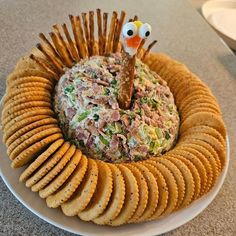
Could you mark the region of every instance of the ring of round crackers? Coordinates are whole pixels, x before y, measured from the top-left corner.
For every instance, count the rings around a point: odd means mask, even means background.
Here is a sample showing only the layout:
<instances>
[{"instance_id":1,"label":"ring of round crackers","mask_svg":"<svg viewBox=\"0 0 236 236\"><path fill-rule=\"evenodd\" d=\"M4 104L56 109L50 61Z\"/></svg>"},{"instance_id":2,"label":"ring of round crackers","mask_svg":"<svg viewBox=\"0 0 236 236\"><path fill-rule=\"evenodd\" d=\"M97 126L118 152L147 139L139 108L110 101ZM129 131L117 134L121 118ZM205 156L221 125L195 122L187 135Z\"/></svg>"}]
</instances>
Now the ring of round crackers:
<instances>
[{"instance_id":1,"label":"ring of round crackers","mask_svg":"<svg viewBox=\"0 0 236 236\"><path fill-rule=\"evenodd\" d=\"M33 144L24 150L12 161L11 166L13 168L18 168L23 166L26 164L38 155L39 152L56 140L63 137L61 133L55 133Z\"/></svg>"},{"instance_id":2,"label":"ring of round crackers","mask_svg":"<svg viewBox=\"0 0 236 236\"><path fill-rule=\"evenodd\" d=\"M109 202L112 192L113 181L112 178L112 172L110 167L106 163L101 161L97 161L98 169L98 179L96 189L89 203L83 211L82 211L78 214L79 218L85 221L90 221L96 218L103 213Z\"/></svg>"},{"instance_id":3,"label":"ring of round crackers","mask_svg":"<svg viewBox=\"0 0 236 236\"><path fill-rule=\"evenodd\" d=\"M130 219L129 219L128 223L135 223L142 215L147 206L148 200L148 187L147 182L145 179L145 178L141 172L138 168L131 164L127 165L128 170L129 168L135 177L138 185L139 191L139 200L138 205L134 213Z\"/></svg>"},{"instance_id":4,"label":"ring of round crackers","mask_svg":"<svg viewBox=\"0 0 236 236\"><path fill-rule=\"evenodd\" d=\"M25 184L27 187L31 187L34 185L48 173L61 159L67 151L68 150L70 146L69 142L64 142L64 140L63 139L63 144L54 153L50 153L49 157L48 154L47 150L37 157L37 159L28 166L21 175L19 179L21 182L26 180Z\"/></svg>"},{"instance_id":5,"label":"ring of round crackers","mask_svg":"<svg viewBox=\"0 0 236 236\"><path fill-rule=\"evenodd\" d=\"M56 192L65 182L73 172L79 163L82 155L80 151L75 148L76 149L71 151L73 152L74 151L73 155L65 167L56 177L56 178L51 181L46 187L39 191L39 196L42 198L46 198Z\"/></svg>"},{"instance_id":6,"label":"ring of round crackers","mask_svg":"<svg viewBox=\"0 0 236 236\"><path fill-rule=\"evenodd\" d=\"M148 191L148 200L147 205L142 215L139 217L138 222L145 221L149 219L153 214L154 213L156 208L157 208L159 195L159 190L157 180L156 181L154 174L142 163L138 163L132 163L129 165L134 165L135 167L139 169L139 170L143 175L147 183ZM167 201L166 200L166 204L164 207L167 205Z\"/></svg>"},{"instance_id":7,"label":"ring of round crackers","mask_svg":"<svg viewBox=\"0 0 236 236\"><path fill-rule=\"evenodd\" d=\"M71 206L74 211L76 206L82 206L87 205L87 202L89 202L95 190L97 184L98 174L98 168L96 163L93 159L88 159L84 156L82 156L81 159L73 172L60 189L53 194L47 197L46 200L47 206L52 208L56 208L66 202L73 202L77 197L77 202L75 201ZM69 198L74 194L73 200ZM83 180L87 183L82 182Z\"/></svg>"},{"instance_id":8,"label":"ring of round crackers","mask_svg":"<svg viewBox=\"0 0 236 236\"><path fill-rule=\"evenodd\" d=\"M125 191L126 193L124 178L120 170L117 166L112 164L108 164L111 169L112 173L113 181L113 188L109 203L103 213L94 219L92 221L97 224L102 225L108 224L110 222L118 216L123 206L125 199Z\"/></svg>"},{"instance_id":9,"label":"ring of round crackers","mask_svg":"<svg viewBox=\"0 0 236 236\"><path fill-rule=\"evenodd\" d=\"M131 171L124 165L120 164L116 165L120 170L124 178L125 184L125 196L124 203L120 212L114 219L108 222L109 225L114 226L118 226L127 223L134 213L138 205L139 199L139 191L137 181L135 177Z\"/></svg>"}]
</instances>

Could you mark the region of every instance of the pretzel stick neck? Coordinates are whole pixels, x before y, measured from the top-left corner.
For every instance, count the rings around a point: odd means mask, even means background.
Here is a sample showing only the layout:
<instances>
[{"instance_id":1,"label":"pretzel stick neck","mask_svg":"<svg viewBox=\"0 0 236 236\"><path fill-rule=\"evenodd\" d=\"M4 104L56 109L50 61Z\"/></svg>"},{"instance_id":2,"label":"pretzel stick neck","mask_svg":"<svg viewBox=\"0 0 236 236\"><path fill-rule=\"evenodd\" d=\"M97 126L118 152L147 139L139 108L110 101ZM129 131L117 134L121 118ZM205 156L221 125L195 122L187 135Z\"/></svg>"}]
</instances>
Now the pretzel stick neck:
<instances>
[{"instance_id":1,"label":"pretzel stick neck","mask_svg":"<svg viewBox=\"0 0 236 236\"><path fill-rule=\"evenodd\" d=\"M120 75L121 77L119 91L118 96L118 100L120 108L125 109L129 109L133 92L134 75L135 67L136 56L131 56L123 50L122 53L123 61L123 65L122 70Z\"/></svg>"}]
</instances>

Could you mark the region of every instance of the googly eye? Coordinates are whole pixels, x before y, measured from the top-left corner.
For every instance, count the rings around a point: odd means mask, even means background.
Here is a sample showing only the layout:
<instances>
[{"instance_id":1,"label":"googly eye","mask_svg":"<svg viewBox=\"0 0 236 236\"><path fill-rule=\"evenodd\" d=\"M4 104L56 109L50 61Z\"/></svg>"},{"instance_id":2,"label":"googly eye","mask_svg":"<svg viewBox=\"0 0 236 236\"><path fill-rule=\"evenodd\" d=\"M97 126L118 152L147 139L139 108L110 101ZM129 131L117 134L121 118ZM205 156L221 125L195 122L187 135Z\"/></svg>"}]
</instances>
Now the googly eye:
<instances>
[{"instance_id":1,"label":"googly eye","mask_svg":"<svg viewBox=\"0 0 236 236\"><path fill-rule=\"evenodd\" d=\"M148 24L146 23L142 25L139 30L139 36L143 39L145 39L150 35L151 31L151 26Z\"/></svg>"},{"instance_id":2,"label":"googly eye","mask_svg":"<svg viewBox=\"0 0 236 236\"><path fill-rule=\"evenodd\" d=\"M125 38L130 38L134 37L137 33L137 29L136 25L132 22L129 22L127 23L123 26L122 33Z\"/></svg>"}]
</instances>

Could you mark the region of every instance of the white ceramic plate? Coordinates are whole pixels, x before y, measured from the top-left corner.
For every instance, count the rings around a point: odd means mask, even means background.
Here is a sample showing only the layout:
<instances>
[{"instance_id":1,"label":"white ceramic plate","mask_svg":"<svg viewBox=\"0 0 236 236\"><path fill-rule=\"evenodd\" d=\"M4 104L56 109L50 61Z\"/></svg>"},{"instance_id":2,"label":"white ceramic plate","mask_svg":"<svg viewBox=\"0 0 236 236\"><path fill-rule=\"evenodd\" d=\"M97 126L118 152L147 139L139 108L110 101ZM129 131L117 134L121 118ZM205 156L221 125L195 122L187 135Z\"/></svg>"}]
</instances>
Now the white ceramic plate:
<instances>
[{"instance_id":1,"label":"white ceramic plate","mask_svg":"<svg viewBox=\"0 0 236 236\"><path fill-rule=\"evenodd\" d=\"M236 50L236 1L234 0L211 0L213 1L208 1L202 5L201 11L205 19L211 24L221 37L227 43L229 47L235 50Z\"/></svg>"},{"instance_id":2,"label":"white ceramic plate","mask_svg":"<svg viewBox=\"0 0 236 236\"><path fill-rule=\"evenodd\" d=\"M149 222L140 224L127 225L115 228L106 226L98 226L92 223L82 221L75 217L67 217L58 209L49 209L46 205L45 201L39 197L37 193L34 193L23 184L18 181L19 177L22 172L22 169L12 169L10 166L10 160L7 155L5 146L0 140L0 165L1 177L9 189L22 204L36 215L49 223L67 231L77 234L92 236L94 235L99 236L113 235L122 236L134 235L137 236L148 236L161 234L174 229L186 223L195 217L200 213L213 201L220 189L224 181L228 169L229 159L229 143L227 138L227 160L226 165L217 182L211 191L196 201L188 207L158 221ZM0 138L2 141L2 132L0 132Z\"/></svg>"}]
</instances>

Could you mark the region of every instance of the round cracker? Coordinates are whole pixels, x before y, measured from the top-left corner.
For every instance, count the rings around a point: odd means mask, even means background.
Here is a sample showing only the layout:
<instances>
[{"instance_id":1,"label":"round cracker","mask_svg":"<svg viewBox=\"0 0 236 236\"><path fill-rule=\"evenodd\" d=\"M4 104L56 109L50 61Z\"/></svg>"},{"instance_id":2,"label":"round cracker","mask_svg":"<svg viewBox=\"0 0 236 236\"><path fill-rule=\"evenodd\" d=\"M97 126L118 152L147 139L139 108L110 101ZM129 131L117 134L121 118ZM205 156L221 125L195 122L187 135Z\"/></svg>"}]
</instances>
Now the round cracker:
<instances>
[{"instance_id":1,"label":"round cracker","mask_svg":"<svg viewBox=\"0 0 236 236\"><path fill-rule=\"evenodd\" d=\"M187 113L193 109L198 108L209 108L213 110L214 110L214 114L222 115L221 114L221 112L219 108L213 103L205 99L206 100L196 100L191 103L192 104L186 104L188 105L181 110L180 111L183 116Z\"/></svg>"},{"instance_id":2,"label":"round cracker","mask_svg":"<svg viewBox=\"0 0 236 236\"><path fill-rule=\"evenodd\" d=\"M66 166L55 179L52 180L46 187L39 191L39 194L41 198L46 198L56 192L65 182L70 176L73 172L79 163L81 158L81 153L79 150L75 150L75 151L71 159Z\"/></svg>"},{"instance_id":3,"label":"round cracker","mask_svg":"<svg viewBox=\"0 0 236 236\"><path fill-rule=\"evenodd\" d=\"M36 69L24 68L26 69L21 69L13 71L12 73L8 75L6 81L7 85L16 80L19 78L23 77L32 76L36 76L46 78L52 80L53 78L51 74L44 72L46 71Z\"/></svg>"},{"instance_id":4,"label":"round cracker","mask_svg":"<svg viewBox=\"0 0 236 236\"><path fill-rule=\"evenodd\" d=\"M44 115L38 115L30 117L24 118L22 120L18 121L16 121L16 123L11 126L7 125L5 128L3 137L3 141L6 142L6 140L16 132L16 131L21 129L28 125L37 121L40 121L45 119L46 118L50 118L51 116L46 114ZM17 119L18 118L14 119L17 120Z\"/></svg>"},{"instance_id":5,"label":"round cracker","mask_svg":"<svg viewBox=\"0 0 236 236\"><path fill-rule=\"evenodd\" d=\"M49 148L47 149L32 162L24 171L20 176L19 180L22 182L23 181L27 180L26 182L26 186L29 187L33 186L36 183L43 177L42 172L41 170L44 169L45 166L49 158L49 162L52 162L53 159L53 163L58 162L69 148L70 147L69 143L64 141L63 139L60 139L51 144ZM50 164L51 165L47 165L46 170L43 174L45 175L55 164L54 165ZM43 164L42 168L39 167ZM33 176L30 175L34 174L33 175Z\"/></svg>"},{"instance_id":6,"label":"round cracker","mask_svg":"<svg viewBox=\"0 0 236 236\"><path fill-rule=\"evenodd\" d=\"M206 107L197 107L192 109L187 112L181 114L181 117L182 123L190 116L197 113L201 112L205 112L212 113L218 115L220 114L214 109L216 108L212 108L208 106Z\"/></svg>"},{"instance_id":7,"label":"round cracker","mask_svg":"<svg viewBox=\"0 0 236 236\"><path fill-rule=\"evenodd\" d=\"M204 192L207 186L207 171L202 162L194 155L187 149L186 151L185 147L187 146L181 146L179 147L174 149L170 152L168 152L168 155L178 156L177 157L181 156L190 161L196 168L199 174L200 178L200 186L197 183L197 179L196 177L195 186L195 190L197 190L196 186L197 187L200 187L200 193L198 193L198 196L200 196L200 194Z\"/></svg>"},{"instance_id":8,"label":"round cracker","mask_svg":"<svg viewBox=\"0 0 236 236\"><path fill-rule=\"evenodd\" d=\"M156 180L154 175L153 174L143 163L138 163L131 163L131 165L133 165L139 169L139 170L143 175L147 183L148 189L148 200L147 205L143 213L139 219L138 218L138 222L144 221L148 219L154 212L157 207L158 203L158 200L159 192L157 180Z\"/></svg>"},{"instance_id":9,"label":"round cracker","mask_svg":"<svg viewBox=\"0 0 236 236\"><path fill-rule=\"evenodd\" d=\"M106 163L101 161L97 161L98 169L98 180L96 189L94 194L92 198L87 206L83 211L78 214L79 218L85 221L90 221L96 218L103 213L109 202L112 192L112 187L113 183L112 178L112 173L110 167Z\"/></svg>"},{"instance_id":10,"label":"round cracker","mask_svg":"<svg viewBox=\"0 0 236 236\"><path fill-rule=\"evenodd\" d=\"M201 140L196 139L194 140L195 139L191 140L191 143L194 144L198 145L203 147L209 151L216 161L218 168L219 171L223 170L222 169L221 162L219 157L217 153L212 146L205 142Z\"/></svg>"},{"instance_id":11,"label":"round cracker","mask_svg":"<svg viewBox=\"0 0 236 236\"><path fill-rule=\"evenodd\" d=\"M31 187L35 184L47 174L61 159L65 154L69 148L70 147L70 143L68 142L64 142L62 146L54 153L50 158L43 163L41 163L41 159L38 160L38 158L29 166L27 167L20 177L20 181L23 181L27 179L28 180L24 183L27 187ZM47 154L47 152L43 152L45 153L46 156ZM33 174L31 177L30 175L33 173ZM32 171L33 169L34 173Z\"/></svg>"},{"instance_id":12,"label":"round cracker","mask_svg":"<svg viewBox=\"0 0 236 236\"><path fill-rule=\"evenodd\" d=\"M35 87L39 87L48 91L52 91L53 89L53 88L50 84L39 82L27 82L29 83L20 84L13 87L9 87L11 88L7 87L6 90L7 94L8 93L12 91L25 88L29 88L30 89Z\"/></svg>"},{"instance_id":13,"label":"round cracker","mask_svg":"<svg viewBox=\"0 0 236 236\"><path fill-rule=\"evenodd\" d=\"M175 178L178 188L178 199L176 207L177 210L181 205L184 199L186 194L185 193L185 182L183 176L181 172L176 166L176 165L169 160L165 158L158 158L158 162L159 162L167 167L172 173ZM153 160L155 161L154 157Z\"/></svg>"},{"instance_id":14,"label":"round cracker","mask_svg":"<svg viewBox=\"0 0 236 236\"><path fill-rule=\"evenodd\" d=\"M212 185L208 185L206 191L207 192L214 184L219 174L219 171L216 160L214 158L208 150L203 147L199 145L193 144L191 142L191 147L197 150L198 151L208 159L212 168L213 172L213 174Z\"/></svg>"},{"instance_id":15,"label":"round cracker","mask_svg":"<svg viewBox=\"0 0 236 236\"><path fill-rule=\"evenodd\" d=\"M97 224L102 225L106 224L116 218L116 217L120 212L124 203L125 197L125 185L124 178L121 172L116 165L112 164L109 164L110 169L111 168L113 180L113 189L111 197L109 202L104 212L92 221Z\"/></svg>"},{"instance_id":16,"label":"round cracker","mask_svg":"<svg viewBox=\"0 0 236 236\"><path fill-rule=\"evenodd\" d=\"M166 182L168 190L169 195L168 196L168 200L166 208L164 210L160 216L164 216L169 214L174 211L175 208L177 204L178 198L178 187L176 183L176 181L171 171L162 164L157 161L156 161L152 163L152 165L157 168L156 169L160 171L160 172L163 176Z\"/></svg>"},{"instance_id":17,"label":"round cracker","mask_svg":"<svg viewBox=\"0 0 236 236\"><path fill-rule=\"evenodd\" d=\"M12 97L19 96L22 94L26 93L35 92L33 93L40 92L48 93L50 92L46 89L41 87L29 87L31 88L25 87L27 88L23 88L15 90L8 91L4 97L3 102L4 105L8 100L12 98Z\"/></svg>"},{"instance_id":18,"label":"round cracker","mask_svg":"<svg viewBox=\"0 0 236 236\"><path fill-rule=\"evenodd\" d=\"M180 207L185 207L189 205L193 199L194 194L195 190L195 185L193 177L191 172L186 164L179 159L175 158L172 156L170 156L166 155L165 158L167 159L176 165L176 166L181 172L184 179L185 185L185 193L184 198L180 205Z\"/></svg>"},{"instance_id":19,"label":"round cracker","mask_svg":"<svg viewBox=\"0 0 236 236\"><path fill-rule=\"evenodd\" d=\"M190 116L181 124L180 129L180 134L187 130L189 128L200 125L206 125L216 129L222 135L225 140L226 136L226 129L221 117L218 115L213 114L208 112L200 112Z\"/></svg>"},{"instance_id":20,"label":"round cracker","mask_svg":"<svg viewBox=\"0 0 236 236\"><path fill-rule=\"evenodd\" d=\"M42 131L37 131L39 132L31 136L28 136L28 138L22 142L21 142L16 146L12 147L12 151L9 151L9 156L11 160L14 160L19 154L25 150L30 146L35 143L38 142L43 139L50 136L50 135L55 134L61 134L61 138L62 136L60 128L56 127L53 127L49 128L47 127L52 125L48 125L45 127L39 127L41 128L40 130Z\"/></svg>"},{"instance_id":21,"label":"round cracker","mask_svg":"<svg viewBox=\"0 0 236 236\"><path fill-rule=\"evenodd\" d=\"M198 151L189 145L190 146L185 145L181 146L184 150L188 151L198 158L202 163L204 166L206 171L207 179L206 179L207 181L204 189L202 189L201 195L203 194L207 191L208 185L209 187L212 183L213 179L213 172L212 168L208 159Z\"/></svg>"},{"instance_id":22,"label":"round cracker","mask_svg":"<svg viewBox=\"0 0 236 236\"><path fill-rule=\"evenodd\" d=\"M31 189L33 192L37 192L44 188L59 174L60 174L63 169L73 156L75 152L76 148L74 145L71 145L66 151L65 153L61 155L61 151L59 154L59 157L57 156L60 161L49 171L45 170L44 166L43 168L39 170L39 174L41 172L43 172L42 177L41 175L39 176L40 178L38 182L31 187ZM43 173L46 172L46 175Z\"/></svg>"},{"instance_id":23,"label":"round cracker","mask_svg":"<svg viewBox=\"0 0 236 236\"><path fill-rule=\"evenodd\" d=\"M25 97L27 96L21 95L23 96L15 100L9 100L8 103L5 104L4 107L6 110L9 110L14 107L18 105L27 103L28 102L38 101L51 102L51 98L50 98L46 96L35 95L29 96Z\"/></svg>"},{"instance_id":24,"label":"round cracker","mask_svg":"<svg viewBox=\"0 0 236 236\"><path fill-rule=\"evenodd\" d=\"M182 142L183 142L187 139L191 140L192 139L196 139L201 140L211 145L217 153L219 157L221 162L221 166L224 166L226 161L226 156L225 147L214 137L210 135L203 133L195 133L188 135L185 139L184 137L179 140Z\"/></svg>"},{"instance_id":25,"label":"round cracker","mask_svg":"<svg viewBox=\"0 0 236 236\"><path fill-rule=\"evenodd\" d=\"M45 148L57 139L62 138L62 134L61 133L57 133L52 135L51 135L35 143L24 150L12 161L11 166L13 168L18 168L23 166L34 158Z\"/></svg>"},{"instance_id":26,"label":"round cracker","mask_svg":"<svg viewBox=\"0 0 236 236\"><path fill-rule=\"evenodd\" d=\"M76 209L79 205L83 209L85 204L86 206L88 201L89 202L95 190L97 184L98 174L98 168L96 163L93 159L88 159L84 156L82 156L79 163L74 171L59 190L54 194L49 196L46 200L47 206L52 208L56 208L68 201L69 202L77 200L78 201L74 202ZM70 199L73 193L75 193L72 199ZM72 203L71 207L75 210ZM82 182L83 178L86 183Z\"/></svg>"},{"instance_id":27,"label":"round cracker","mask_svg":"<svg viewBox=\"0 0 236 236\"><path fill-rule=\"evenodd\" d=\"M56 119L49 117L43 119L42 120L36 121L25 126L18 130L13 134L6 140L5 141L6 146L9 146L15 141L26 133L35 129L41 126L52 124L56 125L58 121Z\"/></svg>"},{"instance_id":28,"label":"round cracker","mask_svg":"<svg viewBox=\"0 0 236 236\"><path fill-rule=\"evenodd\" d=\"M148 201L148 186L144 176L143 175L134 165L130 164L131 165L126 165L131 171L135 177L138 185L139 191L139 202L135 212L131 218L129 219L128 223L134 223L141 217L143 213L146 208Z\"/></svg>"},{"instance_id":29,"label":"round cracker","mask_svg":"<svg viewBox=\"0 0 236 236\"><path fill-rule=\"evenodd\" d=\"M49 85L51 89L55 86L53 84L49 79L37 76L28 76L26 77L22 77L15 79L17 80L12 81L8 84L7 89L10 89L14 87L17 87L18 85L25 84L33 82L37 82L44 83Z\"/></svg>"},{"instance_id":30,"label":"round cracker","mask_svg":"<svg viewBox=\"0 0 236 236\"><path fill-rule=\"evenodd\" d=\"M7 153L10 157L11 159L11 154L15 149L19 149L18 151L18 155L22 150L22 147L20 145L26 142L28 142L29 139L35 135L38 135L39 132L44 131L48 129L57 127L57 125L53 124L49 124L47 125L41 126L26 133L17 139L11 144L7 147ZM28 146L24 146L23 144L23 148Z\"/></svg>"},{"instance_id":31,"label":"round cracker","mask_svg":"<svg viewBox=\"0 0 236 236\"><path fill-rule=\"evenodd\" d=\"M222 135L214 128L208 126L202 125L198 126L195 126L190 128L181 134L182 138L183 137L189 134L190 133L205 133L212 136L218 140L219 140L223 147L224 145L225 147L225 141Z\"/></svg>"},{"instance_id":32,"label":"round cracker","mask_svg":"<svg viewBox=\"0 0 236 236\"><path fill-rule=\"evenodd\" d=\"M43 108L34 107L33 109L31 108L27 112L24 108L23 110L25 110L25 112L19 115L16 113L15 112L14 117L10 115L8 116L12 118L9 121L8 122L6 117L6 124L3 129L6 132L14 127L16 127L18 128L13 130L15 131L19 129L19 125L21 121L25 120L27 118L32 118L33 120L35 116L44 115L46 115L48 119L48 117L53 117L55 113L54 112L52 109L46 108L41 107ZM28 124L30 123L27 123L23 125L23 127ZM4 122L4 119L1 120ZM28 119L29 122L30 119ZM22 128L21 126L20 128Z\"/></svg>"},{"instance_id":33,"label":"round cracker","mask_svg":"<svg viewBox=\"0 0 236 236\"><path fill-rule=\"evenodd\" d=\"M198 171L194 164L189 160L183 156L182 155L178 155L168 154L168 156L171 156L177 159L178 159L184 163L189 169L190 170L193 177L194 182L195 186L195 188L193 189L195 189L194 193L193 200L197 199L200 195L201 191L201 179Z\"/></svg>"},{"instance_id":34,"label":"round cracker","mask_svg":"<svg viewBox=\"0 0 236 236\"><path fill-rule=\"evenodd\" d=\"M135 211L138 205L139 199L139 191L137 182L135 177L129 169L125 166L121 164L120 164L118 165L117 165L121 172L124 178L125 184L125 198L123 206L120 212L117 217L107 223L110 225L113 226L118 226L128 222L129 219L131 218Z\"/></svg>"},{"instance_id":35,"label":"round cracker","mask_svg":"<svg viewBox=\"0 0 236 236\"><path fill-rule=\"evenodd\" d=\"M151 216L147 219L148 221L159 218L159 217L163 212L166 208L168 203L168 199L169 195L167 185L165 180L163 176L160 171L159 171L151 164L154 162L150 161L145 161L144 164L148 169L154 176L158 186L158 194L159 194L158 198L158 202L156 207L154 211Z\"/></svg>"},{"instance_id":36,"label":"round cracker","mask_svg":"<svg viewBox=\"0 0 236 236\"><path fill-rule=\"evenodd\" d=\"M14 105L15 104L8 106L4 107L2 111L2 117L4 118L8 115L12 113L17 112L21 110L26 108L37 107L42 107L51 108L52 106L51 102L43 101L29 101L27 102L26 102L22 104Z\"/></svg>"}]
</instances>

